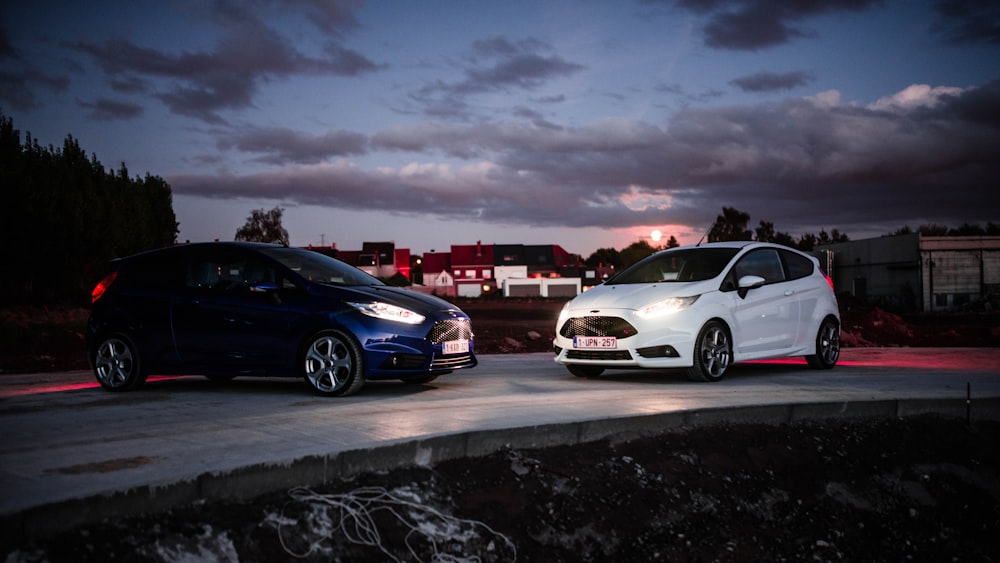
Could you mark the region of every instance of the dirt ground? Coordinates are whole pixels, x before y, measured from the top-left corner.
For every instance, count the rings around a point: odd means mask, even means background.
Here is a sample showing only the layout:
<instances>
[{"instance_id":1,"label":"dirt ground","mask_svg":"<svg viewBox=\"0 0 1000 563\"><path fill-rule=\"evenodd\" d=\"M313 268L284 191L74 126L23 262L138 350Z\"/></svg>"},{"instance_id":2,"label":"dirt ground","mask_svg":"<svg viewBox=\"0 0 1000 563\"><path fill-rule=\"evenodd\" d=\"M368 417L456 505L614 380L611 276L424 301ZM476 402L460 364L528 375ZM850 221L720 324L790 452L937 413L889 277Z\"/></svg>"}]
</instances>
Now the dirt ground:
<instances>
[{"instance_id":1,"label":"dirt ground","mask_svg":"<svg viewBox=\"0 0 1000 563\"><path fill-rule=\"evenodd\" d=\"M298 489L266 496L250 503L201 505L79 528L43 543L25 544L6 555L6 562L169 561L545 561L998 561L1000 547L1000 422L966 422L926 416L912 419L766 425L722 425L584 446L497 452L489 456L363 476L321 489Z\"/></svg>"},{"instance_id":2,"label":"dirt ground","mask_svg":"<svg viewBox=\"0 0 1000 563\"><path fill-rule=\"evenodd\" d=\"M1000 553L1000 423L927 417L905 419L767 425L722 425L581 446L496 452L490 456L360 476L320 490L293 489L239 504L204 504L78 528L40 542L22 542L2 556L5 563L115 561L699 561L999 561ZM998 346L1000 338L996 317L903 318L877 309L848 307L842 312L844 346ZM549 351L561 302L542 300L520 302L470 301L459 304L472 317L479 354ZM51 311L48 325L27 330L49 344L19 349L20 363L4 348L2 370L24 365L38 371L82 366L82 339L75 341L72 322L59 323L59 314ZM30 323L29 312L19 322Z\"/></svg>"}]
</instances>

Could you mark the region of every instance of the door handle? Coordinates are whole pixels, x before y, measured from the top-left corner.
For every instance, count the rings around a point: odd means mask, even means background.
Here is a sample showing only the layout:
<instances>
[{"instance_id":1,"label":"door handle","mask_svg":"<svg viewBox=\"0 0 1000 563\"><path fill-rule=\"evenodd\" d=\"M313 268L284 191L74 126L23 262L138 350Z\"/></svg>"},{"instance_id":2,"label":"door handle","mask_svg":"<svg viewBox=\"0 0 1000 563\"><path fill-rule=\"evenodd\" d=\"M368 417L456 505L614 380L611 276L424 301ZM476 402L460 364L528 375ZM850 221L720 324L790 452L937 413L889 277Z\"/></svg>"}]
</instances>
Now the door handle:
<instances>
[{"instance_id":1,"label":"door handle","mask_svg":"<svg viewBox=\"0 0 1000 563\"><path fill-rule=\"evenodd\" d=\"M789 289L784 292L784 296L790 296L794 294L794 290Z\"/></svg>"}]
</instances>

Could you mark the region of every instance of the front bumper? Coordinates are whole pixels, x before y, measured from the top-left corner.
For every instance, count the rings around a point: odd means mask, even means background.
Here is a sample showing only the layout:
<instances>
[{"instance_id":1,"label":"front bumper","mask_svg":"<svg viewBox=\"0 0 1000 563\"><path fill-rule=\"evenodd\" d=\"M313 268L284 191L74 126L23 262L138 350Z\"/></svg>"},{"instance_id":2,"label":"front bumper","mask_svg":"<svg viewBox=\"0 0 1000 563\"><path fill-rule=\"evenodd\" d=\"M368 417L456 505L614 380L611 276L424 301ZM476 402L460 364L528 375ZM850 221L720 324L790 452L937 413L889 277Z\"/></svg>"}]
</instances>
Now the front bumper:
<instances>
[{"instance_id":1,"label":"front bumper","mask_svg":"<svg viewBox=\"0 0 1000 563\"><path fill-rule=\"evenodd\" d=\"M386 379L396 379L421 375L444 374L455 370L475 367L478 363L474 349L474 339L468 319L439 319L426 334L415 334L371 335L361 342L364 351L367 367L366 377L373 380ZM468 352L445 354L444 342L462 340L468 341Z\"/></svg>"},{"instance_id":2,"label":"front bumper","mask_svg":"<svg viewBox=\"0 0 1000 563\"><path fill-rule=\"evenodd\" d=\"M702 326L683 311L664 319L653 321L637 317L632 310L603 311L598 316L585 311L571 310L557 328L557 333L553 341L554 361L566 365L581 365L608 368L680 368L693 366L693 353L697 331ZM600 349L577 348L574 344L573 336L616 336L616 348ZM607 326L617 334L590 334L601 331ZM629 329L634 329L634 333L628 334ZM631 327L623 330L619 327ZM692 330L686 327L697 327Z\"/></svg>"}]
</instances>

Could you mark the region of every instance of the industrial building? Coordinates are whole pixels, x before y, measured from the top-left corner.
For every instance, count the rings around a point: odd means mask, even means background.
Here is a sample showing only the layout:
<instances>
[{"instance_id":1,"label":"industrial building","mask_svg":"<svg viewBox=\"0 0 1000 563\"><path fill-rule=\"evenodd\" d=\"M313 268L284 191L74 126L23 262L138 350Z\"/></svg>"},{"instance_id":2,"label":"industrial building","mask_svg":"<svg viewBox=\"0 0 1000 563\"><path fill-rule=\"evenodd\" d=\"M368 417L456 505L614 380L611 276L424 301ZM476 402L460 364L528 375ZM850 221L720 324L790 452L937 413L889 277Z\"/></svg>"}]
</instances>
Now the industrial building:
<instances>
[{"instance_id":1,"label":"industrial building","mask_svg":"<svg viewBox=\"0 0 1000 563\"><path fill-rule=\"evenodd\" d=\"M818 246L814 252L821 260L838 294L848 294L861 301L901 311L939 312L978 309L996 309L1000 304L1000 236L925 236L913 233Z\"/></svg>"}]
</instances>

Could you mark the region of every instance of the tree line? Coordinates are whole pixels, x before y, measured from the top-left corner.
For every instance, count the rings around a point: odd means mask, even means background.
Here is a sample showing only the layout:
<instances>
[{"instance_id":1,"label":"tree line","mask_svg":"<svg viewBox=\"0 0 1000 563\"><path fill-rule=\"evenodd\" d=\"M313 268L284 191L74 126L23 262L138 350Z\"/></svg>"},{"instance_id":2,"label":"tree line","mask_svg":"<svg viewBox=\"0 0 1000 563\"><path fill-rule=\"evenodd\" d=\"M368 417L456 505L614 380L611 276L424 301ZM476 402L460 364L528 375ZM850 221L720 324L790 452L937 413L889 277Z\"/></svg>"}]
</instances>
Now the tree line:
<instances>
[{"instance_id":1,"label":"tree line","mask_svg":"<svg viewBox=\"0 0 1000 563\"><path fill-rule=\"evenodd\" d=\"M724 206L705 236L708 242L739 241L743 240L776 243L808 252L819 246L850 241L848 235L834 228L829 234L823 229L818 234L806 233L796 238L786 232L776 230L773 222L761 220L756 228L750 229L750 214L731 207ZM600 248L584 261L590 267L611 266L617 269L631 264L659 250L679 246L675 236L670 236L665 246L655 247L644 240L637 241L620 251L613 248ZM1000 235L1000 225L989 222L985 227L967 223L955 228L935 224L921 225L915 231L906 225L884 236L891 236L919 233L925 236L993 236Z\"/></svg>"},{"instance_id":2,"label":"tree line","mask_svg":"<svg viewBox=\"0 0 1000 563\"><path fill-rule=\"evenodd\" d=\"M8 302L77 303L87 300L95 279L110 259L175 243L179 226L173 210L171 187L162 178L148 173L143 177L131 177L124 162L117 170L107 170L94 154L88 157L75 138L68 134L61 147L41 145L26 132L24 143L11 118L0 113L0 186L4 193L0 222L4 243L0 248L0 256L5 272L0 281L3 300Z\"/></svg>"}]
</instances>

